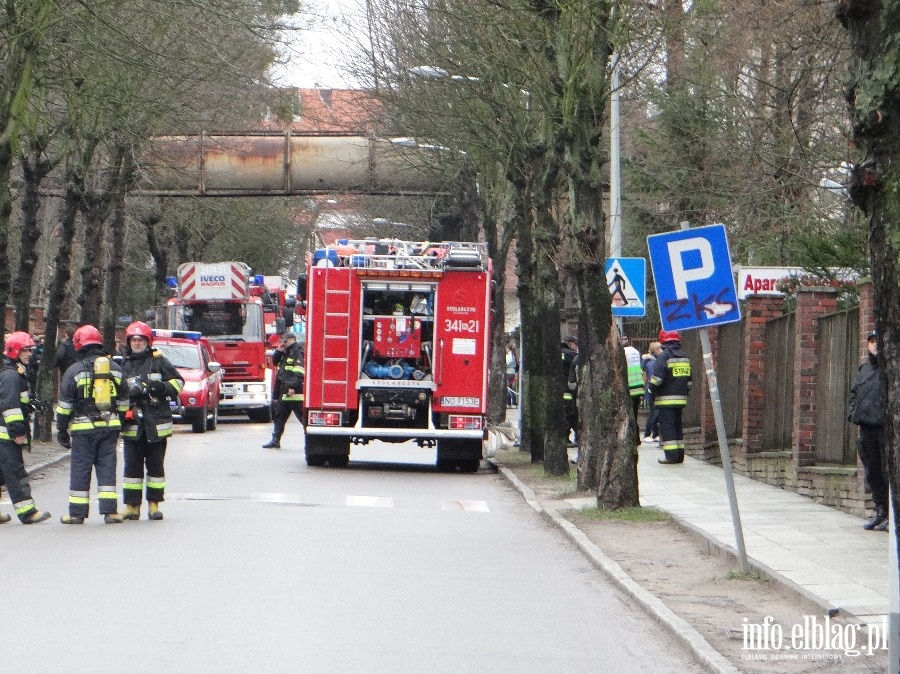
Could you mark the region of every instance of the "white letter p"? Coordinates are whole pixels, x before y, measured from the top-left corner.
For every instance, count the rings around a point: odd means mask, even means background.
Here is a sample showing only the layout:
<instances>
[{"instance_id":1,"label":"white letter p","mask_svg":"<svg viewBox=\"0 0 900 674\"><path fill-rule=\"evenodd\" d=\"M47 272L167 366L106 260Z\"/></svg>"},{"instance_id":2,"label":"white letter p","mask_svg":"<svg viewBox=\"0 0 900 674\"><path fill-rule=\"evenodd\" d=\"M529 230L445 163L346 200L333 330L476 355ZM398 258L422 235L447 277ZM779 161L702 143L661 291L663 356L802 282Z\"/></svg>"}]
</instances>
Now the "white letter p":
<instances>
[{"instance_id":1,"label":"white letter p","mask_svg":"<svg viewBox=\"0 0 900 674\"><path fill-rule=\"evenodd\" d=\"M677 299L688 299L687 283L691 282L706 279L712 276L715 269L711 245L707 239L700 237L671 241L667 245ZM701 262L700 266L688 269L684 267L683 253L694 250L699 252Z\"/></svg>"}]
</instances>

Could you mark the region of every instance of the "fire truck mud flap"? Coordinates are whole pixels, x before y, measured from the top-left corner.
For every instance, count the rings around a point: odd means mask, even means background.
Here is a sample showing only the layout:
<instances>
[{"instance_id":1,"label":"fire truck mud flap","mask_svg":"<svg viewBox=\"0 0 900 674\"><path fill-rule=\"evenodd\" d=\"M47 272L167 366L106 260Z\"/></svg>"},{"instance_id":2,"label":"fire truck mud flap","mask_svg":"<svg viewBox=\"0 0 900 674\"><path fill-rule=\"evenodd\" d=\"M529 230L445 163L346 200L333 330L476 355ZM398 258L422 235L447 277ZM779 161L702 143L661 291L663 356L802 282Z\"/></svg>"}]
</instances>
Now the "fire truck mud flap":
<instances>
[{"instance_id":1,"label":"fire truck mud flap","mask_svg":"<svg viewBox=\"0 0 900 674\"><path fill-rule=\"evenodd\" d=\"M305 454L307 466L317 466L346 467L349 461L350 447L350 441L348 437L312 435L308 434L305 437Z\"/></svg>"},{"instance_id":2,"label":"fire truck mud flap","mask_svg":"<svg viewBox=\"0 0 900 674\"><path fill-rule=\"evenodd\" d=\"M437 445L437 466L439 470L451 472L457 470L461 472L476 472L480 465L483 454L482 443L481 439L457 439L439 439Z\"/></svg>"}]
</instances>

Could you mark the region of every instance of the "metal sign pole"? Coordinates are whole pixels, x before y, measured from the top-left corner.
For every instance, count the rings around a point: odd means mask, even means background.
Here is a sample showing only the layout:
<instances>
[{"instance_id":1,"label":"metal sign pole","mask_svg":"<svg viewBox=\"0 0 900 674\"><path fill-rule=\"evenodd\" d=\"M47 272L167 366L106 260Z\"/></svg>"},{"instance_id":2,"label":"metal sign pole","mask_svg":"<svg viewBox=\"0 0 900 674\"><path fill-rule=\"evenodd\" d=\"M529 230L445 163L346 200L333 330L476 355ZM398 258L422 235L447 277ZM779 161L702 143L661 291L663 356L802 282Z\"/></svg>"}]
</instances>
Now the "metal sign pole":
<instances>
[{"instance_id":1,"label":"metal sign pole","mask_svg":"<svg viewBox=\"0 0 900 674\"><path fill-rule=\"evenodd\" d=\"M699 331L704 363L714 415L715 423L730 509L735 536L738 555L741 567L741 572L745 574L749 573L749 566L746 552L732 472L731 458L725 428L715 368L713 362L708 328L703 328Z\"/></svg>"}]
</instances>

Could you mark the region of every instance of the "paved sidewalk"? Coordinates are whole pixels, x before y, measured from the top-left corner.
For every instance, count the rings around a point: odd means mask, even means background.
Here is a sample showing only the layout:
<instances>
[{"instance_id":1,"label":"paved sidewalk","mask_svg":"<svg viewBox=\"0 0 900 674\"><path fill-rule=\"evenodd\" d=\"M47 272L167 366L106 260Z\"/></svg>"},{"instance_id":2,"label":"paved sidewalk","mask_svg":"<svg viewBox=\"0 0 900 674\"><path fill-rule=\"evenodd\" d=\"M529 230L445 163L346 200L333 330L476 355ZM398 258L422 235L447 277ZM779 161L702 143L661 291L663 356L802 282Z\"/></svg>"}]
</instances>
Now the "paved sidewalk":
<instances>
[{"instance_id":1,"label":"paved sidewalk","mask_svg":"<svg viewBox=\"0 0 900 674\"><path fill-rule=\"evenodd\" d=\"M888 577L889 533L864 531L864 520L785 490L734 473L735 486L746 551L750 565L799 592L825 609L838 609L867 623L879 623L888 612ZM683 525L736 556L736 542L722 468L688 457L679 465L662 465L656 462L663 453L654 445L643 444L639 451L639 484L641 505L655 507L670 514ZM595 499L568 499L573 507L594 506Z\"/></svg>"}]
</instances>

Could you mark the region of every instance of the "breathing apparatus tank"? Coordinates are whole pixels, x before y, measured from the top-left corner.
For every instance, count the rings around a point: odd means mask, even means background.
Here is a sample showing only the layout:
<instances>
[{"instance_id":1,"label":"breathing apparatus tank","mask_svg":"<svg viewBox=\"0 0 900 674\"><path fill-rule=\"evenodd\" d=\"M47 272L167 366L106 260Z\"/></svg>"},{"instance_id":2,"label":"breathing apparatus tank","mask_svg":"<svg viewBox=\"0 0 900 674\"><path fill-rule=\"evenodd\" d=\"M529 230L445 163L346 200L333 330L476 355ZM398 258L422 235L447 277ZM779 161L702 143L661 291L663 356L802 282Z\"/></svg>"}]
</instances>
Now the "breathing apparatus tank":
<instances>
[{"instance_id":1,"label":"breathing apparatus tank","mask_svg":"<svg viewBox=\"0 0 900 674\"><path fill-rule=\"evenodd\" d=\"M113 391L113 379L110 368L110 359L106 356L98 356L93 363L93 389L92 393L93 401L98 410L101 414L108 415L112 409Z\"/></svg>"}]
</instances>

